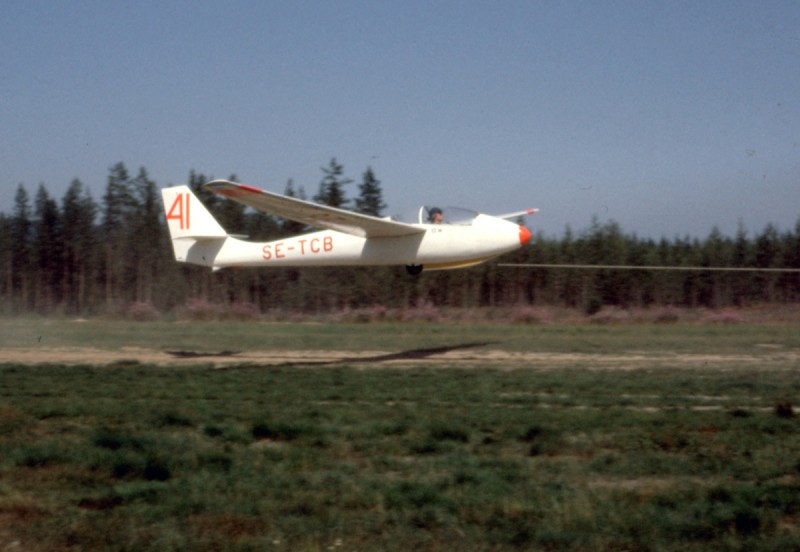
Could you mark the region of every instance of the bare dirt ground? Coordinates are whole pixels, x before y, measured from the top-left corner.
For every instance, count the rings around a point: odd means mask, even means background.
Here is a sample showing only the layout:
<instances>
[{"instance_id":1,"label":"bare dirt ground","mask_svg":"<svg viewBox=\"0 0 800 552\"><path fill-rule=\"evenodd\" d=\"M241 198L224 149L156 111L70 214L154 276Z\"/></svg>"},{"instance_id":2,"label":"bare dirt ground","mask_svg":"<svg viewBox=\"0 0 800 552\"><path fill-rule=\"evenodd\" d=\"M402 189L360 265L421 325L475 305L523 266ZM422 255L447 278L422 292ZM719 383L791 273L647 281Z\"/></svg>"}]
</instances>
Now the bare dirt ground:
<instances>
[{"instance_id":1,"label":"bare dirt ground","mask_svg":"<svg viewBox=\"0 0 800 552\"><path fill-rule=\"evenodd\" d=\"M283 350L201 353L186 351L167 351L130 347L113 350L90 348L56 347L14 348L0 349L0 363L86 365L115 365L120 366L141 364L167 366L211 365L221 368L243 364L263 366L332 366L351 365L367 368L386 366L452 366L505 368L509 369L524 368L543 369L550 368L579 367L610 370L630 370L659 367L684 368L723 368L748 365L777 368L784 367L796 369L800 366L800 351L758 347L750 354L677 354L668 352L633 352L621 354L606 354L531 352L520 353L468 345L396 352L378 351L365 351Z\"/></svg>"}]
</instances>

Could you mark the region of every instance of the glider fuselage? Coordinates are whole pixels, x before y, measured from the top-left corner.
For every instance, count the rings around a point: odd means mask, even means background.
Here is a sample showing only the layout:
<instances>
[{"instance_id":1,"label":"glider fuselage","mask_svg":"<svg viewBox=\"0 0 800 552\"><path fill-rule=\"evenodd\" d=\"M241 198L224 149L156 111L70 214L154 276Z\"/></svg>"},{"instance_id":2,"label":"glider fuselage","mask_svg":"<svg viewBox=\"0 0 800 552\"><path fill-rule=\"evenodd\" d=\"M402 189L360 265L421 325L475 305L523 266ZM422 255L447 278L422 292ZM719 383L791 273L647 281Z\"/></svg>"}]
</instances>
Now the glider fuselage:
<instances>
[{"instance_id":1,"label":"glider fuselage","mask_svg":"<svg viewBox=\"0 0 800 552\"><path fill-rule=\"evenodd\" d=\"M391 237L365 238L330 230L320 231L267 242L254 242L231 237L208 239L185 238L174 243L183 251L176 250L176 260L215 268L234 267L382 265L423 265L429 269L455 268L475 264L520 247L522 238L519 226L504 220L480 214L471 225L419 225L426 230L419 234Z\"/></svg>"},{"instance_id":2,"label":"glider fuselage","mask_svg":"<svg viewBox=\"0 0 800 552\"><path fill-rule=\"evenodd\" d=\"M477 264L520 247L530 240L530 232L524 227L500 217L475 213L470 217L448 224L410 224L332 208L226 181L213 181L205 187L218 194L251 207L312 226L327 229L267 242L248 241L227 233L186 185L162 189L165 212L176 260L214 268L239 267L405 265L411 273L417 273L424 268L428 270L456 268Z\"/></svg>"}]
</instances>

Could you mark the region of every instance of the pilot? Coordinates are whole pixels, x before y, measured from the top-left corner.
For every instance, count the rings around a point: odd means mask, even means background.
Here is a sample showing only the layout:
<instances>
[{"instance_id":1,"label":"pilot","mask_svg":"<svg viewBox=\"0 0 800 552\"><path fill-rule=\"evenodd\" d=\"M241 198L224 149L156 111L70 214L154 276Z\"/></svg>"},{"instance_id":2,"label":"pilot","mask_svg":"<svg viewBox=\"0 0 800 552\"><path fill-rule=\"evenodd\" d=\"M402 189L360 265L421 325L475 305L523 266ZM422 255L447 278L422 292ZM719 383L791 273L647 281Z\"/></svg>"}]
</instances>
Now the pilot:
<instances>
[{"instance_id":1,"label":"pilot","mask_svg":"<svg viewBox=\"0 0 800 552\"><path fill-rule=\"evenodd\" d=\"M433 224L441 224L443 220L443 210L437 207L432 207L428 213L429 222Z\"/></svg>"}]
</instances>

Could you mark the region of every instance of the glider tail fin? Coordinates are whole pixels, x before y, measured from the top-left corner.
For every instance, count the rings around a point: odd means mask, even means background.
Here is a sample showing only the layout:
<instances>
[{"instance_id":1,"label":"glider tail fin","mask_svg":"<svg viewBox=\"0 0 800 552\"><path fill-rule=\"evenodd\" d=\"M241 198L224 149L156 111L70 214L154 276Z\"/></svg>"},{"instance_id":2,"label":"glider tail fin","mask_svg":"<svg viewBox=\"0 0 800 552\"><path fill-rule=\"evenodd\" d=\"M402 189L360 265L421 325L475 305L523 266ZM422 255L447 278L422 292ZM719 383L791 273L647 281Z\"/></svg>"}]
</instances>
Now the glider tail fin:
<instances>
[{"instance_id":1,"label":"glider tail fin","mask_svg":"<svg viewBox=\"0 0 800 552\"><path fill-rule=\"evenodd\" d=\"M189 187L185 185L162 189L162 194L168 227L172 239L189 238L202 239L227 237L227 233L198 199Z\"/></svg>"},{"instance_id":2,"label":"glider tail fin","mask_svg":"<svg viewBox=\"0 0 800 552\"><path fill-rule=\"evenodd\" d=\"M177 261L186 262L208 266L214 266L214 258L228 236L226 232L188 186L183 185L162 189L162 198L168 227L175 255Z\"/></svg>"}]
</instances>

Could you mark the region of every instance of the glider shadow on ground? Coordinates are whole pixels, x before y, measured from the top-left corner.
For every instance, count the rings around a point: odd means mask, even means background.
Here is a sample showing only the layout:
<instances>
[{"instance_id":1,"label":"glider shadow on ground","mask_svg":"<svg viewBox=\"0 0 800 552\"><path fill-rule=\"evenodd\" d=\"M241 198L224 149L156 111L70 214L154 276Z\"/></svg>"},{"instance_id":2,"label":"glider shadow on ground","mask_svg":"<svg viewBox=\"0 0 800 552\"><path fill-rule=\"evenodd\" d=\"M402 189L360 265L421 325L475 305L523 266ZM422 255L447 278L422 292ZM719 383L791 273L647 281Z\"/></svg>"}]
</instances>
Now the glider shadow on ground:
<instances>
[{"instance_id":1,"label":"glider shadow on ground","mask_svg":"<svg viewBox=\"0 0 800 552\"><path fill-rule=\"evenodd\" d=\"M377 363L398 360L420 360L458 350L476 348L491 345L493 342L472 342L461 344L408 350L371 356L347 357L329 360L313 360L291 361L273 365L279 367L304 366L319 366L343 364L370 363ZM242 353L239 351L201 352L194 351L174 350L165 352L176 358L184 359L234 357Z\"/></svg>"}]
</instances>

